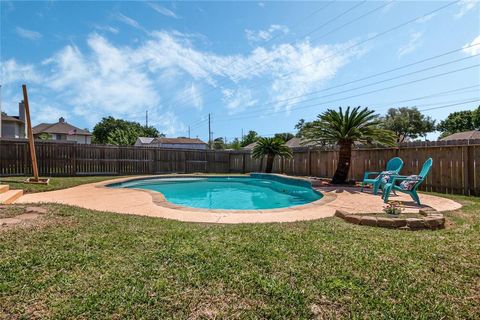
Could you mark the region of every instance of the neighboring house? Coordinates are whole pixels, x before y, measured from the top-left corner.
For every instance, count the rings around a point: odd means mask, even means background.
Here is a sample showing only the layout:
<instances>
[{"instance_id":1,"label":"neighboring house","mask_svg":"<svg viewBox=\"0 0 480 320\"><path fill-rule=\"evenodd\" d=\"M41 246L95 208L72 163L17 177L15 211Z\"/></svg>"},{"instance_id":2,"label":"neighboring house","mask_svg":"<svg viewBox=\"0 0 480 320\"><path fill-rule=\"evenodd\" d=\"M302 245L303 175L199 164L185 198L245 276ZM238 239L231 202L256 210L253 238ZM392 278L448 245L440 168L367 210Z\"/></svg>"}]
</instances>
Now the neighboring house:
<instances>
[{"instance_id":1,"label":"neighboring house","mask_svg":"<svg viewBox=\"0 0 480 320\"><path fill-rule=\"evenodd\" d=\"M294 137L286 142L285 144L289 147L293 149L296 148L307 147L311 147L316 145L316 144L312 142L308 142L304 144L303 143L303 139ZM242 150L254 150L252 149L256 146L257 142L254 142L242 148Z\"/></svg>"},{"instance_id":2,"label":"neighboring house","mask_svg":"<svg viewBox=\"0 0 480 320\"><path fill-rule=\"evenodd\" d=\"M143 137L139 137L135 143L135 146L143 146L161 148L184 149L188 149L207 150L207 144L199 139L193 139L181 137L177 138L169 138L161 137L155 138Z\"/></svg>"},{"instance_id":3,"label":"neighboring house","mask_svg":"<svg viewBox=\"0 0 480 320\"><path fill-rule=\"evenodd\" d=\"M155 138L151 137L138 137L134 145L135 146L152 146L151 143Z\"/></svg>"},{"instance_id":4,"label":"neighboring house","mask_svg":"<svg viewBox=\"0 0 480 320\"><path fill-rule=\"evenodd\" d=\"M16 138L25 139L27 130L26 129L26 123L25 110L24 105L22 100L19 104L19 116L10 116L3 112L1 112L0 117L0 138L11 138L9 139Z\"/></svg>"},{"instance_id":5,"label":"neighboring house","mask_svg":"<svg viewBox=\"0 0 480 320\"><path fill-rule=\"evenodd\" d=\"M446 141L463 140L480 139L480 131L478 130L471 130L473 131L458 132L440 139L442 141Z\"/></svg>"},{"instance_id":6,"label":"neighboring house","mask_svg":"<svg viewBox=\"0 0 480 320\"><path fill-rule=\"evenodd\" d=\"M303 139L295 137L285 142L287 143L285 144L291 148L312 147L317 145L313 142L305 142Z\"/></svg>"},{"instance_id":7,"label":"neighboring house","mask_svg":"<svg viewBox=\"0 0 480 320\"><path fill-rule=\"evenodd\" d=\"M254 150L252 149L256 146L257 142L253 142L253 143L246 145L248 146L242 147L242 150L251 150L249 151Z\"/></svg>"},{"instance_id":8,"label":"neighboring house","mask_svg":"<svg viewBox=\"0 0 480 320\"><path fill-rule=\"evenodd\" d=\"M92 135L88 130L81 129L70 124L66 122L62 116L57 123L50 124L46 123L42 123L34 127L33 128L33 133L35 138L38 139L43 136L48 135L49 139L50 140L69 141L76 142L80 144L90 144Z\"/></svg>"}]
</instances>

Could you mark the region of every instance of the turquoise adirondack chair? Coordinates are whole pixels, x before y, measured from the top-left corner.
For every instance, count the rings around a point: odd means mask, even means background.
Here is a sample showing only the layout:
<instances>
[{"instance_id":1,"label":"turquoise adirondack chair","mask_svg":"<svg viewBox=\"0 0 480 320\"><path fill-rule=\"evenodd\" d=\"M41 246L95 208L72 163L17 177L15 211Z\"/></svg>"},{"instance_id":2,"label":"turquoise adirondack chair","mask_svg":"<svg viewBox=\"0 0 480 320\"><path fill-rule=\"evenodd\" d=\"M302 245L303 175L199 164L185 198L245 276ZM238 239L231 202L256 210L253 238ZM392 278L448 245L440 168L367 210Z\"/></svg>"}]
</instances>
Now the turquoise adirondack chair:
<instances>
[{"instance_id":1,"label":"turquoise adirondack chair","mask_svg":"<svg viewBox=\"0 0 480 320\"><path fill-rule=\"evenodd\" d=\"M397 175L391 177L389 182L385 184L383 191L382 197L385 203L388 203L389 196L392 190L402 192L410 195L415 202L419 205L421 205L417 190L419 186L426 178L431 169L433 162L432 158L428 158L424 163L420 172L417 176L403 176ZM402 182L398 185L396 183L398 182Z\"/></svg>"},{"instance_id":2,"label":"turquoise adirondack chair","mask_svg":"<svg viewBox=\"0 0 480 320\"><path fill-rule=\"evenodd\" d=\"M380 172L370 172L368 171L364 173L364 177L362 183L361 191L363 192L365 185L373 185L373 194L376 195L378 194L378 190L382 185L382 179L388 171L388 175L398 175L404 164L402 159L398 157L394 157L388 161L386 167L386 171ZM376 175L373 179L368 177L372 175Z\"/></svg>"}]
</instances>

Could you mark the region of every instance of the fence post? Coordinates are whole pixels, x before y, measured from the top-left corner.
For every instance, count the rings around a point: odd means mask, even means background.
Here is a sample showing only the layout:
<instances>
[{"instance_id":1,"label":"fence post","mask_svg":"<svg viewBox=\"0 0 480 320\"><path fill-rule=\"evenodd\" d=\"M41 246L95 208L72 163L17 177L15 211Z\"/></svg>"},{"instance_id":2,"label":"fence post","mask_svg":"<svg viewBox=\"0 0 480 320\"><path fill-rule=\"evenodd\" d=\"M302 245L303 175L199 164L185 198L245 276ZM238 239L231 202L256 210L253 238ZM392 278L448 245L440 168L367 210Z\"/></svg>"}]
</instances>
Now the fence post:
<instances>
[{"instance_id":1,"label":"fence post","mask_svg":"<svg viewBox=\"0 0 480 320\"><path fill-rule=\"evenodd\" d=\"M245 174L246 172L246 153L244 152L241 154L243 155L242 158L242 173Z\"/></svg>"},{"instance_id":2,"label":"fence post","mask_svg":"<svg viewBox=\"0 0 480 320\"><path fill-rule=\"evenodd\" d=\"M116 160L117 174L118 175L120 175L120 156L121 152L120 151L120 147L117 146L116 150L117 150Z\"/></svg>"},{"instance_id":3,"label":"fence post","mask_svg":"<svg viewBox=\"0 0 480 320\"><path fill-rule=\"evenodd\" d=\"M232 152L228 151L228 173L231 173L231 153Z\"/></svg>"},{"instance_id":4,"label":"fence post","mask_svg":"<svg viewBox=\"0 0 480 320\"><path fill-rule=\"evenodd\" d=\"M152 148L150 149L153 153L153 161L152 172L153 170L152 174L156 174L157 172L157 152L156 148Z\"/></svg>"},{"instance_id":5,"label":"fence post","mask_svg":"<svg viewBox=\"0 0 480 320\"><path fill-rule=\"evenodd\" d=\"M475 164L474 158L473 151L474 146L468 144L464 147L465 149L465 154L463 163L464 165L464 182L465 186L464 195L473 195L477 196L475 188L475 172L474 168Z\"/></svg>"},{"instance_id":6,"label":"fence post","mask_svg":"<svg viewBox=\"0 0 480 320\"><path fill-rule=\"evenodd\" d=\"M188 155L187 151L184 151L184 173L188 173L187 168L187 155Z\"/></svg>"},{"instance_id":7,"label":"fence post","mask_svg":"<svg viewBox=\"0 0 480 320\"><path fill-rule=\"evenodd\" d=\"M73 144L71 149L73 152L71 159L72 159L72 167L71 171L74 176L78 175L77 174L76 163L76 152L77 144Z\"/></svg>"},{"instance_id":8,"label":"fence post","mask_svg":"<svg viewBox=\"0 0 480 320\"><path fill-rule=\"evenodd\" d=\"M312 170L311 161L311 150L312 149L308 148L308 176L309 176L313 175L311 174Z\"/></svg>"}]
</instances>

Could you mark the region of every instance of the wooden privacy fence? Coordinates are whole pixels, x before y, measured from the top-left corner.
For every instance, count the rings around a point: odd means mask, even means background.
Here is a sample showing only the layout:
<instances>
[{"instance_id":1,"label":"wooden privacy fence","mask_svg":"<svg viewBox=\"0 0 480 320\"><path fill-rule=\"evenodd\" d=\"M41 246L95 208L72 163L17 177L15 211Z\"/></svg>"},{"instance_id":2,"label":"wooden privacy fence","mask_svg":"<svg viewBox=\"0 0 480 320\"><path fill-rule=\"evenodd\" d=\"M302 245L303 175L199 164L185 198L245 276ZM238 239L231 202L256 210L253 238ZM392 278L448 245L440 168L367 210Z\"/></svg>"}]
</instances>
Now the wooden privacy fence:
<instances>
[{"instance_id":1,"label":"wooden privacy fence","mask_svg":"<svg viewBox=\"0 0 480 320\"><path fill-rule=\"evenodd\" d=\"M265 160L252 159L250 151L228 151L161 149L148 147L90 145L66 143L42 142L36 141L36 149L40 174L44 176L109 175L128 175L174 173L245 173L262 170L265 166ZM432 171L422 186L423 190L457 194L480 195L480 140L441 142L421 142L403 144L396 148L371 148L361 147L354 149L349 177L356 180L362 180L364 171L379 171L385 168L386 163L391 157L398 156L404 160L405 164L402 174L417 174L426 158L433 157ZM274 172L301 176L332 177L336 168L338 154L337 150L317 148L295 148L293 159L275 159ZM27 140L16 140L0 140L0 176L31 175L31 166Z\"/></svg>"}]
</instances>

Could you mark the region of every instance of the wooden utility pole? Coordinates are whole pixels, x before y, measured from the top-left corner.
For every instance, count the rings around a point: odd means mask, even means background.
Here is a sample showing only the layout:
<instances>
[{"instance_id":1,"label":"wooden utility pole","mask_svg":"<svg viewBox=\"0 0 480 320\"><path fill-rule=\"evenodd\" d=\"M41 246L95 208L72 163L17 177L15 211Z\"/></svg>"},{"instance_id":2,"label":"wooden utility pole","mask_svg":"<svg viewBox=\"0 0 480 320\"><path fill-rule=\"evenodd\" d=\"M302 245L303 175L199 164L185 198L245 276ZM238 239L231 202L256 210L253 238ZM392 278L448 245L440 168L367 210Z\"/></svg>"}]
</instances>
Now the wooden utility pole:
<instances>
[{"instance_id":1,"label":"wooden utility pole","mask_svg":"<svg viewBox=\"0 0 480 320\"><path fill-rule=\"evenodd\" d=\"M32 163L32 167L34 178L32 182L38 182L39 180L38 166L37 162L36 153L32 128L30 114L28 98L27 89L25 84L23 84L22 87L23 91L24 103L25 113L27 122L27 126L29 145Z\"/></svg>"},{"instance_id":2,"label":"wooden utility pole","mask_svg":"<svg viewBox=\"0 0 480 320\"><path fill-rule=\"evenodd\" d=\"M212 149L211 129L211 116L209 112L208 117L208 132L209 130L208 135L209 133L208 140L209 148Z\"/></svg>"}]
</instances>

